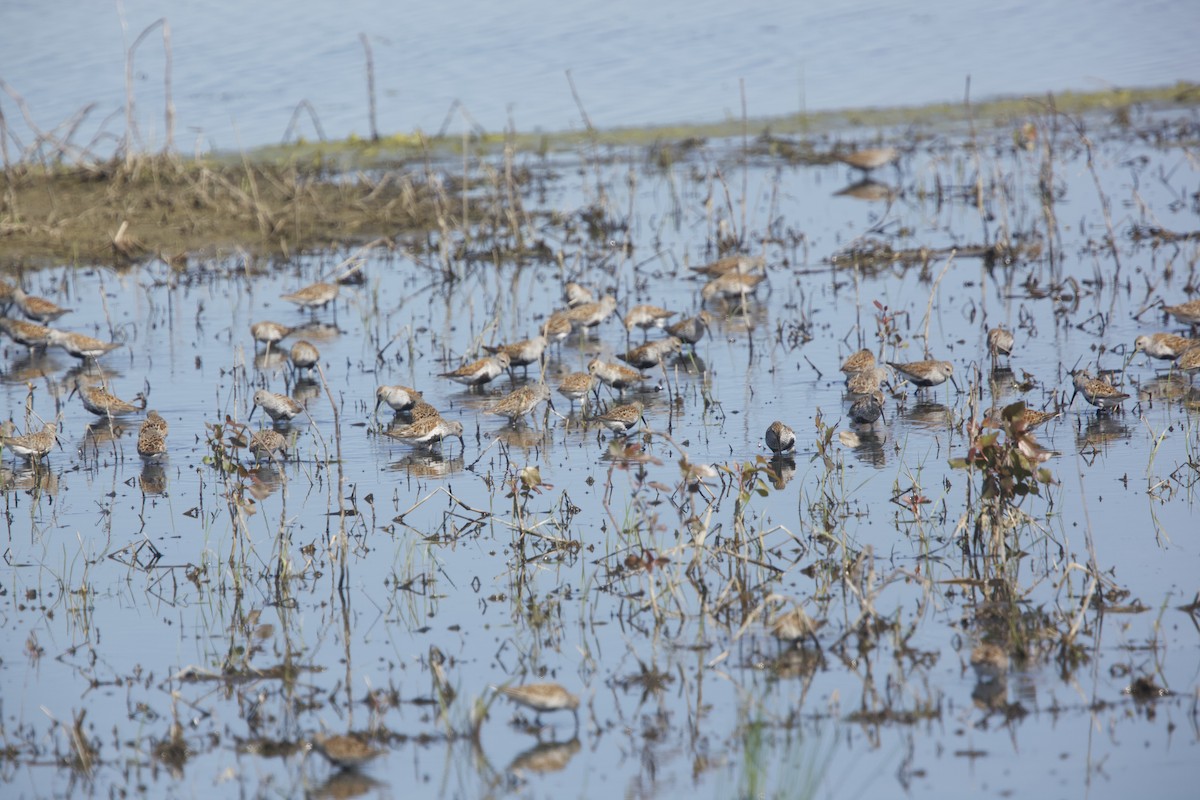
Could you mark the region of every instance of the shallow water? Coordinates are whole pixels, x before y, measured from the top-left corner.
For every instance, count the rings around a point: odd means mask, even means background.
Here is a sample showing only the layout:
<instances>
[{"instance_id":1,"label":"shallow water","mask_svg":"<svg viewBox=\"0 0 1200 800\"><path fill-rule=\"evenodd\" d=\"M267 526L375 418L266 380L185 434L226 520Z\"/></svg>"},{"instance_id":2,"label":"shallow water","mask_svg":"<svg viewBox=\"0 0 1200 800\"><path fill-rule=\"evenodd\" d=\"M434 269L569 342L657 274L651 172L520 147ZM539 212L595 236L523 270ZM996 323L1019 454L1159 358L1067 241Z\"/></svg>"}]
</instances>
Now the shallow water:
<instances>
[{"instance_id":1,"label":"shallow water","mask_svg":"<svg viewBox=\"0 0 1200 800\"><path fill-rule=\"evenodd\" d=\"M25 98L38 129L54 129L94 102L73 143L96 148L105 153L124 132L125 50L144 29L162 17L170 21L176 146L181 150L237 150L281 141L298 107L307 100L327 137L369 136L365 66L359 34L369 35L375 63L380 133L458 131L478 125L487 130L577 130L585 127L564 73L570 70L591 122L601 128L741 118L743 81L748 114L765 118L810 110L961 102L969 75L972 98L1167 84L1200 76L1195 7L1181 0L1140 5L1135 15L1119 2L941 2L757 3L750 9L711 0L657 3L562 4L533 0L491 6L462 2L422 4L345 3L336 10L317 2L177 4L128 0L121 3L73 2L52 16L37 2L6 2L0 27L0 77ZM161 147L166 135L163 84L166 70L160 33L153 33L136 52L133 86L138 133L147 148ZM0 98L16 147L31 145L36 137L9 98ZM320 132L306 111L290 134L316 139ZM457 100L470 119L453 108Z\"/></svg>"},{"instance_id":2,"label":"shallow water","mask_svg":"<svg viewBox=\"0 0 1200 800\"><path fill-rule=\"evenodd\" d=\"M892 189L891 204L837 194L857 178L847 167L794 167L762 155L741 166L739 143L711 141L662 172L633 150L560 168L524 205L562 213L569 226L535 214L526 232L562 252L562 265L455 261L456 282L443 283L439 258L414 250L310 254L282 264L196 257L181 271L156 262L125 271L50 269L26 275L29 290L76 308L59 326L126 343L102 362L111 388L126 399L142 389L171 425L167 463L147 466L135 456L136 415L115 443L86 438L91 416L67 393L73 360L56 350L35 360L5 341L4 416L63 414L62 448L36 476L6 452L15 487L4 495L8 536L0 674L5 732L19 754L6 760L5 779L16 795L97 793L137 780L148 795L300 793L339 779L316 754L264 755L321 732L372 731L384 754L362 771L372 796L564 795L959 794L1130 794L1153 776L1156 796L1188 796L1196 761L1196 620L1181 608L1195 599L1197 420L1139 354L1124 373L1125 413L1101 417L1079 398L1040 434L1057 485L1022 505L1035 521L1018 533L1022 555L996 574L960 546L968 478L947 461L966 452L967 396L947 384L916 398L909 386L888 397L885 420L850 447L833 436L830 471L816 454L816 416L847 429L839 362L876 338L876 301L897 313L898 361L919 357L928 306L930 351L953 362L960 387L982 383L985 409L999 393L1041 409L1067 400L1076 364L1120 370L1136 334L1175 328L1150 304L1181 302L1195 282L1195 242L1153 246L1128 235L1135 224L1194 230L1196 170L1186 151L1089 119L1097 179L1110 203L1120 269L1106 246L1101 197L1075 137L1058 139L1054 175L1060 245L1029 261L986 268L976 257L871 271L831 267L828 259L868 234L897 248L977 245L1003 231L1047 234L1038 194L1040 152L1013 149L1010 129L985 132L979 148L987 214L961 199L977 165L961 134L943 131L876 177ZM700 309L700 285L685 267L706 262L716 230L743 227L769 262L768 282L743 309L712 302L713 333L645 394L647 426L671 437L633 438L657 464L613 460L610 435L582 422L556 395L556 414L517 429L480 410L511 385L506 377L477 394L437 377L484 344L533 336L570 277L617 294L619 310L647 301L690 314ZM281 468L224 477L208 463L210 425L248 417L248 397L260 386L302 397L312 421L293 422L294 458ZM577 743L570 716L545 716L564 762L556 772L508 768L538 740L511 724L520 712L496 700L474 745L464 732L491 684L556 680L582 697ZM378 383L412 384L467 433L431 452L378 436L372 396ZM247 331L260 318L300 326L321 351L326 388L264 364ZM791 479L748 496L739 530L733 474L767 456L761 434L778 417L797 430ZM781 649L751 611L770 592L798 600L826 622L816 648ZM345 287L335 307L309 315L278 296L336 273L346 255L362 255L365 284ZM1049 632L991 680L970 667L972 648L1013 624ZM548 380L626 347L616 319L550 352ZM990 385L984 331L1003 322L1019 337L1011 368ZM691 460L729 468L702 494L678 489L680 448ZM98 759L89 778L69 767L71 721L80 710ZM1077 612L1088 585L1089 537L1110 610ZM436 646L457 697L440 715L429 656ZM580 235L579 213L598 204L617 229L593 240ZM1135 120L1142 130L1195 131L1194 114ZM283 666L289 675L210 680L226 668ZM160 757L174 720L190 754L182 763ZM525 466L537 466L545 486L508 498ZM1140 677L1173 694L1145 702L1124 693ZM1036 385L1023 392L1008 386L1027 371ZM1059 641L1078 619L1077 648ZM329 540L345 530L344 562Z\"/></svg>"}]
</instances>

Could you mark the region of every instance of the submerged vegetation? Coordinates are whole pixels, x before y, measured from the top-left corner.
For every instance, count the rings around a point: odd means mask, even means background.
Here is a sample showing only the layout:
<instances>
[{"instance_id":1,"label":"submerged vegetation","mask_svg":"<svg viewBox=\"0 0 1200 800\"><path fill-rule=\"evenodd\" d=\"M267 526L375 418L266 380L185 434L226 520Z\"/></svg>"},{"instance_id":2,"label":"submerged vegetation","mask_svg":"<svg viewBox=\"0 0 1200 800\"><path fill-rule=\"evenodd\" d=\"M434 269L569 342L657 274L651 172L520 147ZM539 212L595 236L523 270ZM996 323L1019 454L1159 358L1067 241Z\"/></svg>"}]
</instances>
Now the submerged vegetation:
<instances>
[{"instance_id":1,"label":"submerged vegetation","mask_svg":"<svg viewBox=\"0 0 1200 800\"><path fill-rule=\"evenodd\" d=\"M931 767L964 784L978 770L1027 794L1061 768L1061 720L1137 730L1180 788L1192 764L1190 751L1156 752L1181 721L1197 745L1191 650L1198 616L1191 571L1200 428L1191 377L1134 365L1133 331L1167 324L1159 308L1196 294L1196 215L1194 87L965 107L965 132L949 112L861 112L837 120L875 127L872 141L816 118L675 132L588 132L582 139L303 143L234 159L131 155L70 161L35 148L7 167L0 209L0 256L13 280L74 304L77 324L125 346L66 370L51 349L6 343L8 446L39 418L61 423L49 456L6 461L2 475L8 539L5 608L17 637L2 654L6 781L105 795L134 781L153 794L229 779L245 794L349 796L401 788L426 795L579 794L802 796L840 792L861 763L868 791L932 793ZM582 374L601 356L629 360L644 331L617 331L603 299L593 329L582 312L517 375L508 355L469 389L447 380L500 343L546 335L568 280L633 304L661 304L706 330L693 342L672 341L625 385L595 386L565 409L558 394L516 392ZM165 458L137 459L122 421L87 418L66 397L79 375L136 387L171 420ZM877 140L895 149L895 159L842 190L811 180ZM1066 390L1085 361L1126 389L1125 409L1082 407ZM690 266L737 254L728 275L761 268L765 280L701 284ZM282 390L298 410L255 427L256 392ZM312 282L335 289L323 307L294 309L276 299ZM419 390L391 419L376 387L401 381ZM268 315L287 316L261 347L246 331ZM1108 780L1089 748L1078 783ZM1116 747L1101 757L1136 772L1140 756ZM987 331L1003 323L1021 343L997 349ZM304 340L316 361L292 359L281 339ZM837 368L856 349L867 366Z\"/></svg>"}]
</instances>

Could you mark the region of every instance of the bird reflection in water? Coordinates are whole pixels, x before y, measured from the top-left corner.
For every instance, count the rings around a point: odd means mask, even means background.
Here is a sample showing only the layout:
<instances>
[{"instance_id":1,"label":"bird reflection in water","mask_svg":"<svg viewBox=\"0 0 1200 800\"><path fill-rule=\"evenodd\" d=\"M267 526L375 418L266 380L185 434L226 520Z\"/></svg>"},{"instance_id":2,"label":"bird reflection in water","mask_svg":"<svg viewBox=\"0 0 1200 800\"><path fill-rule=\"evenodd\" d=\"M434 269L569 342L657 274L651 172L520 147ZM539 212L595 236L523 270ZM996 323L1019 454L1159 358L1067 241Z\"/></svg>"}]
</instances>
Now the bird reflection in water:
<instances>
[{"instance_id":1,"label":"bird reflection in water","mask_svg":"<svg viewBox=\"0 0 1200 800\"><path fill-rule=\"evenodd\" d=\"M166 494L168 483L168 479L164 464L158 461L144 461L139 478L139 487L144 496L161 496Z\"/></svg>"},{"instance_id":2,"label":"bird reflection in water","mask_svg":"<svg viewBox=\"0 0 1200 800\"><path fill-rule=\"evenodd\" d=\"M789 455L776 455L770 459L769 465L772 475L772 485L777 490L781 490L785 488L795 475L796 469L796 462L794 458Z\"/></svg>"},{"instance_id":3,"label":"bird reflection in water","mask_svg":"<svg viewBox=\"0 0 1200 800\"><path fill-rule=\"evenodd\" d=\"M898 190L889 184L868 178L864 178L845 187L835 192L833 196L844 197L872 202L890 201L900 194Z\"/></svg>"},{"instance_id":4,"label":"bird reflection in water","mask_svg":"<svg viewBox=\"0 0 1200 800\"><path fill-rule=\"evenodd\" d=\"M580 740L576 737L566 742L542 742L518 754L508 766L509 773L519 776L524 773L535 773L544 774L563 770L581 748Z\"/></svg>"},{"instance_id":5,"label":"bird reflection in water","mask_svg":"<svg viewBox=\"0 0 1200 800\"><path fill-rule=\"evenodd\" d=\"M413 451L388 465L387 470L395 472L402 472L413 478L441 478L460 472L464 466L464 461L461 452L457 455L449 457L438 451L423 449Z\"/></svg>"}]
</instances>

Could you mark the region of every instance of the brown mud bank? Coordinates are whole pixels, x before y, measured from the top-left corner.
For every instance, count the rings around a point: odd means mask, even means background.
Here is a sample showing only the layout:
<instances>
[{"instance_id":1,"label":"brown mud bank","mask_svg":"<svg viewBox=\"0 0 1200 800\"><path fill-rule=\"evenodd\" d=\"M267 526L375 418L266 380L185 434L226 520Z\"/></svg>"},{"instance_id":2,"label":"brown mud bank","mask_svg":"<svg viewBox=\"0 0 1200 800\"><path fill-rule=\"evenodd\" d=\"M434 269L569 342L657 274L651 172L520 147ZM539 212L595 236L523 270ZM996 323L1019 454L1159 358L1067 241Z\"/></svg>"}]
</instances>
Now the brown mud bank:
<instances>
[{"instance_id":1,"label":"brown mud bank","mask_svg":"<svg viewBox=\"0 0 1200 800\"><path fill-rule=\"evenodd\" d=\"M155 256L169 262L190 254L220 255L238 251L287 257L294 252L382 239L386 245L407 234L419 238L466 228L468 224L490 219L499 227L520 228L517 218L523 215L521 186L533 179L528 163L513 167L514 155L591 149L590 158L603 158L596 148L645 148L648 169L662 169L709 138L742 137L747 158L775 158L788 163L829 163L843 152L840 137L861 128L904 132L894 146L937 145L937 130L965 122L1011 127L1018 146L1038 146L1021 140L1022 120L1051 113L1102 113L1112 115L1112 129L1139 139L1160 139L1164 145L1182 145L1177 132L1142 130L1134 121L1138 108L1195 107L1200 103L1200 88L1183 83L1170 87L1000 100L974 105L859 110L710 124L554 134L474 135L466 139L399 136L373 141L358 139L267 147L242 156L216 155L194 160L174 155L130 155L92 164L26 159L5 168L0 196L0 265L31 267L54 262L124 264ZM493 153L505 155L498 169L463 179L461 159ZM543 246L513 238L511 251L492 256L529 255Z\"/></svg>"}]
</instances>

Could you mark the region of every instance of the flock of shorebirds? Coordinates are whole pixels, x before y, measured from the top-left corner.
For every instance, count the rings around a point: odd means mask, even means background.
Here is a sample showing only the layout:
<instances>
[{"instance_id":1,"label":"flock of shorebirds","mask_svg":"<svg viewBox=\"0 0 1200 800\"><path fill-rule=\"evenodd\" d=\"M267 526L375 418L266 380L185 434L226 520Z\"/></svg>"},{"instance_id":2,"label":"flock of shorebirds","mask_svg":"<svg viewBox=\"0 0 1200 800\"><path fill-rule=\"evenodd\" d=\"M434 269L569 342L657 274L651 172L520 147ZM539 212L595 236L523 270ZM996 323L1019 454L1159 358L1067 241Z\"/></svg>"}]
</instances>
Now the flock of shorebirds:
<instances>
[{"instance_id":1,"label":"flock of shorebirds","mask_svg":"<svg viewBox=\"0 0 1200 800\"><path fill-rule=\"evenodd\" d=\"M646 370L664 367L666 359L696 346L715 319L704 306L717 299L736 306L755 293L766 277L764 258L733 254L691 270L706 280L701 290L702 308L691 317L649 304L632 305L621 318L627 335L640 329L644 342L616 356L623 364L592 357L585 372L573 372L559 379L555 390L573 406L579 402L586 419L618 434L628 434L645 421L642 401L623 402L627 393L655 379ZM474 390L517 368L544 367L547 348L574 334L586 336L617 313L617 301L611 293L598 296L578 282L568 282L563 290L566 307L552 312L531 339L483 347L489 354L438 375ZM845 375L848 420L855 426L871 426L883 417L886 400L883 387L896 391L898 374L919 391L951 381L957 387L952 362L932 359L909 362L879 361L871 350L864 349L850 355L839 368ZM72 310L0 280L0 302L28 319L0 315L0 332L31 349L58 347L84 362L97 359L122 345L47 326ZM383 384L376 389L375 411L386 405L400 423L382 431L387 437L431 447L451 437L463 444L463 423L446 418L413 387ZM1165 332L1137 336L1133 350L1169 362L1189 376L1200 370L1200 340ZM72 391L90 413L109 419L146 411L146 397L140 393L130 401L120 400L86 371L77 376ZM553 394L542 370L537 381L524 384L491 403L483 412L507 418L513 424L536 413L543 404L553 407ZM33 460L46 456L57 442L57 424L46 421L40 430L19 434L11 421L0 424L0 441L17 455ZM1073 373L1074 392L1105 413L1113 410L1130 396L1108 381L1081 370ZM253 394L250 418L260 408L280 427L306 411L303 405L291 396L260 389ZM139 455L152 459L166 454L167 421L151 409L140 426L137 447ZM283 300L314 311L337 300L339 284L319 282L282 296ZM256 459L287 457L288 438L272 427L250 432L248 447ZM251 324L251 337L270 351L299 330L271 320ZM298 339L286 353L298 375L319 368L320 352L312 343ZM766 429L764 443L777 457L793 450L797 444L794 430L777 420ZM998 326L987 333L987 345L993 363L1012 354L1015 338L1010 330ZM1164 312L1193 329L1200 325L1200 299L1162 308ZM619 401L592 416L586 416L590 400L605 385ZM1060 409L1029 409L1022 416L1026 429L1032 429L1059 415ZM651 340L650 331L662 332Z\"/></svg>"}]
</instances>

